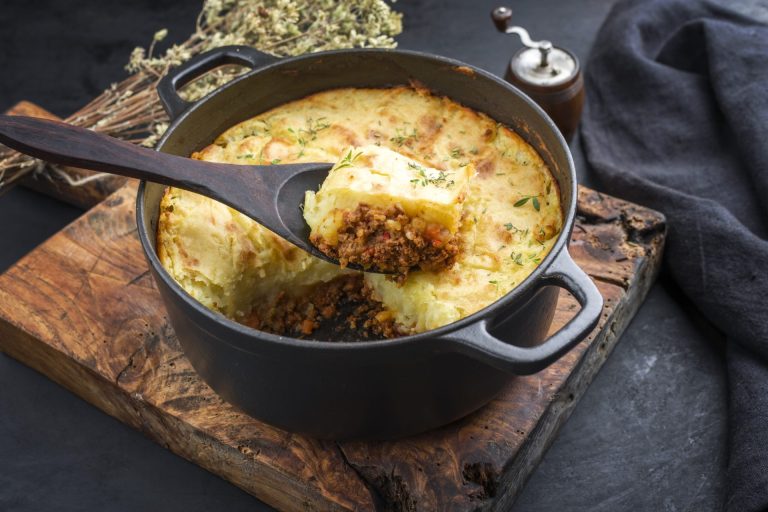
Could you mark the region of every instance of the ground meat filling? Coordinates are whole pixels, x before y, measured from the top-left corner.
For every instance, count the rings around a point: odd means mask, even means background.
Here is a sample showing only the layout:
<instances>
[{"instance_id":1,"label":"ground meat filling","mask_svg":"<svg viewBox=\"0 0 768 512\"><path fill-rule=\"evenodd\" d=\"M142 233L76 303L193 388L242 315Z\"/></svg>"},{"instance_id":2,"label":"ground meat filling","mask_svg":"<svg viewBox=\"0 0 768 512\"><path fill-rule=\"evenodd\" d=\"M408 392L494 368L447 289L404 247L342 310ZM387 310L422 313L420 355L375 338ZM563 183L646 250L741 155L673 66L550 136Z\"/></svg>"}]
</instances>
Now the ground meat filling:
<instances>
[{"instance_id":1,"label":"ground meat filling","mask_svg":"<svg viewBox=\"0 0 768 512\"><path fill-rule=\"evenodd\" d=\"M440 225L427 223L422 219L409 217L398 205L382 208L361 204L355 210L344 213L342 226L338 232L338 243L334 245L327 244L321 237L313 237L312 241L321 252L339 261L342 267L352 264L398 274L405 275L415 266L425 270L436 271L453 266L460 247L459 236L452 235Z\"/></svg>"},{"instance_id":2,"label":"ground meat filling","mask_svg":"<svg viewBox=\"0 0 768 512\"><path fill-rule=\"evenodd\" d=\"M362 275L340 276L328 282L319 284L306 293L296 296L291 296L282 291L271 303L256 306L247 317L240 322L245 325L263 331L302 338L311 337L319 328L333 326L335 340L340 332L352 335L352 339L391 338L407 334L400 331L391 312L385 310L381 304L370 299L370 292L365 286Z\"/></svg>"},{"instance_id":3,"label":"ground meat filling","mask_svg":"<svg viewBox=\"0 0 768 512\"><path fill-rule=\"evenodd\" d=\"M339 260L343 267L351 263L369 268L373 267L396 274L395 279L404 279L410 269L416 266L433 271L452 266L459 251L459 238L452 236L442 227L425 223L422 219L408 217L400 207L376 208L361 204L356 210L345 213L343 221L345 227L338 232L338 245L330 246L321 240L312 240L321 251ZM334 326L337 332L353 332L356 339L397 337L406 334L399 329L392 313L377 301L371 299L371 292L365 285L362 273L341 276L296 295L280 292L271 303L256 305L242 323L256 329L282 335L302 337L315 337L327 326Z\"/></svg>"}]
</instances>

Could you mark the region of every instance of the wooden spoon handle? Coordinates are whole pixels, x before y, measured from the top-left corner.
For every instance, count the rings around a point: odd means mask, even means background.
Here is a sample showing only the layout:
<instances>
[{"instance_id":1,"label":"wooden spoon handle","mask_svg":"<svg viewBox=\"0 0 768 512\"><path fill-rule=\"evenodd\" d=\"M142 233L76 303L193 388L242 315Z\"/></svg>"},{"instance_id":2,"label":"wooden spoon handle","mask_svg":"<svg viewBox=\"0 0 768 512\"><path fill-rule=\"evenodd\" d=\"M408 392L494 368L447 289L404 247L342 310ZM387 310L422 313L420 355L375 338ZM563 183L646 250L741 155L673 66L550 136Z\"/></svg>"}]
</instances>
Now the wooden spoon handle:
<instances>
[{"instance_id":1,"label":"wooden spoon handle","mask_svg":"<svg viewBox=\"0 0 768 512\"><path fill-rule=\"evenodd\" d=\"M287 226L286 222L298 230L305 226L298 202L289 206L290 219L282 219L277 204L279 192L285 183L302 173L322 171L326 176L331 164L315 163L253 166L212 163L172 155L140 147L93 131L59 122L28 117L0 115L0 142L14 149L41 159L60 164L85 168L163 184L202 194L234 208L257 221L278 235L311 252L317 252L306 238L295 233Z\"/></svg>"},{"instance_id":2,"label":"wooden spoon handle","mask_svg":"<svg viewBox=\"0 0 768 512\"><path fill-rule=\"evenodd\" d=\"M195 192L222 202L248 215L270 228L279 221L273 202L268 199L277 183L274 177L282 177L282 173L264 172L268 166L247 166L211 163L168 154L148 149L96 132L64 123L28 117L0 115L0 141L16 150L53 163L84 168L154 182Z\"/></svg>"},{"instance_id":3,"label":"wooden spoon handle","mask_svg":"<svg viewBox=\"0 0 768 512\"><path fill-rule=\"evenodd\" d=\"M211 163L172 155L140 147L124 141L65 123L28 117L0 115L0 142L29 155L54 163L85 168L158 183L180 188L201 194L224 203L246 214L282 236L288 237L274 203L274 177L282 177L282 173L262 172L267 166L248 166Z\"/></svg>"},{"instance_id":4,"label":"wooden spoon handle","mask_svg":"<svg viewBox=\"0 0 768 512\"><path fill-rule=\"evenodd\" d=\"M192 160L160 153L89 130L60 122L22 116L11 116L1 115L0 120L0 142L29 155L54 163L78 167L171 185L179 185L197 181L193 179L199 172Z\"/></svg>"},{"instance_id":5,"label":"wooden spoon handle","mask_svg":"<svg viewBox=\"0 0 768 512\"><path fill-rule=\"evenodd\" d=\"M83 209L88 209L102 201L126 182L125 177L113 175L100 175L96 171L66 166L60 166L56 171L48 165L42 173L34 172L30 173L19 180L18 184ZM62 119L43 108L31 102L22 100L7 110L5 114L17 116L24 116L61 121ZM6 183L0 189L7 187ZM99 178L92 179L95 175ZM70 179L76 182L72 183Z\"/></svg>"}]
</instances>

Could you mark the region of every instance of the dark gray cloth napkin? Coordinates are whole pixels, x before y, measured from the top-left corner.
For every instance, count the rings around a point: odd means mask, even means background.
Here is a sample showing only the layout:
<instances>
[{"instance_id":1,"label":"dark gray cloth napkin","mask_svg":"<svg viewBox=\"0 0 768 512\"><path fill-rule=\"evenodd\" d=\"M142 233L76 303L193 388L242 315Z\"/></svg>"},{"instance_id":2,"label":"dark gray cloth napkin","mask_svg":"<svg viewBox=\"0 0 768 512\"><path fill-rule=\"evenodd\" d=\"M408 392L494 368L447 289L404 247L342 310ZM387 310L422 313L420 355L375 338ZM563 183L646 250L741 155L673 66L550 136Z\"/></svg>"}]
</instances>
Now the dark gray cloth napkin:
<instances>
[{"instance_id":1,"label":"dark gray cloth napkin","mask_svg":"<svg viewBox=\"0 0 768 512\"><path fill-rule=\"evenodd\" d=\"M605 190L664 212L669 220L669 235L665 258L671 276L702 312L726 335L729 384L729 452L727 509L734 511L768 511L768 237L768 27L720 6L688 0L634 0L617 3L601 30L586 68L587 104L582 124L582 138L588 161Z\"/></svg>"}]
</instances>

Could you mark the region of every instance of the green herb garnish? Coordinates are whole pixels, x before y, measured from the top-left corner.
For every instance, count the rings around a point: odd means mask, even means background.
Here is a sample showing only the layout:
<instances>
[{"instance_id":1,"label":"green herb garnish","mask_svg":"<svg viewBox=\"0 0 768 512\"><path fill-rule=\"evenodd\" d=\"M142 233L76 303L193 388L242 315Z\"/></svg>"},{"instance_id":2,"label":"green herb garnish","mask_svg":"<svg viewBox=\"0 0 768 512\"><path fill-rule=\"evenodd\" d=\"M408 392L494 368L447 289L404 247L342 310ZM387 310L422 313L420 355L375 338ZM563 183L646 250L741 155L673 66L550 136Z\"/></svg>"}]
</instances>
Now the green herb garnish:
<instances>
[{"instance_id":1,"label":"green herb garnish","mask_svg":"<svg viewBox=\"0 0 768 512\"><path fill-rule=\"evenodd\" d=\"M522 207L530 200L533 206L536 211L540 211L540 204L538 196L525 196L514 203L513 207Z\"/></svg>"},{"instance_id":2,"label":"green herb garnish","mask_svg":"<svg viewBox=\"0 0 768 512\"><path fill-rule=\"evenodd\" d=\"M396 131L396 135L389 140L400 148L410 140L417 141L418 139L418 132L414 127L409 135L406 130L397 128Z\"/></svg>"},{"instance_id":3,"label":"green herb garnish","mask_svg":"<svg viewBox=\"0 0 768 512\"><path fill-rule=\"evenodd\" d=\"M304 133L308 136L310 141L316 140L318 132L330 127L330 123L324 121L325 117L321 117L315 120L309 116L306 121L307 125L306 129L299 129L299 134Z\"/></svg>"},{"instance_id":4,"label":"green herb garnish","mask_svg":"<svg viewBox=\"0 0 768 512\"><path fill-rule=\"evenodd\" d=\"M351 167L356 159L361 156L362 152L353 153L353 149L350 149L346 156L335 166L334 170L338 170L347 167Z\"/></svg>"},{"instance_id":5,"label":"green herb garnish","mask_svg":"<svg viewBox=\"0 0 768 512\"><path fill-rule=\"evenodd\" d=\"M418 176L410 181L413 186L420 185L424 187L430 184L435 186L447 188L455 184L454 180L449 180L446 172L442 171L438 171L437 175L433 176L429 176L426 169L422 166L413 162L409 162L408 167L418 172Z\"/></svg>"}]
</instances>

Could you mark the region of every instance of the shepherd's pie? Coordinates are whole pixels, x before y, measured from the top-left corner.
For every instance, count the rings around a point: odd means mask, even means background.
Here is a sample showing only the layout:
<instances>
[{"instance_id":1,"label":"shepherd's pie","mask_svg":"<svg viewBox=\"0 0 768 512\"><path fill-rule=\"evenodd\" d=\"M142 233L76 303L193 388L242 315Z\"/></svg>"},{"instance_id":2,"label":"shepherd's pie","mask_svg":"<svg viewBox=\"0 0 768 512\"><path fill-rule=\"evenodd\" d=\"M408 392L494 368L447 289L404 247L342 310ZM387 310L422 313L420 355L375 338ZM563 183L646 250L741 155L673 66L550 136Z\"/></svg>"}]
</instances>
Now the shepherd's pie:
<instances>
[{"instance_id":1,"label":"shepherd's pie","mask_svg":"<svg viewBox=\"0 0 768 512\"><path fill-rule=\"evenodd\" d=\"M400 188L377 196L348 194L350 198L337 204L338 211L387 212L413 218L408 198L416 198L414 204L441 203L432 219L444 230L439 239L454 240L455 253L440 265L414 270L399 278L345 269L306 254L240 213L209 198L175 188L168 188L162 200L157 236L159 257L164 267L189 294L209 308L255 328L290 335L308 335L325 319L333 320L338 314L337 304L350 300L358 304L354 316L336 320L377 335L390 336L421 332L451 323L491 304L524 280L549 252L562 227L563 220L557 183L539 155L517 133L480 113L422 89L404 86L386 89L347 88L325 91L272 109L227 130L209 146L191 156L205 161L250 164L309 162L336 162L340 177L352 175L354 164L338 169L346 156L369 155L368 163L392 161L381 168ZM335 243L334 200L325 202L322 191L309 194L304 210L318 242ZM364 173L379 166L361 163L359 172ZM439 186L453 179L453 187Z\"/></svg>"}]
</instances>

